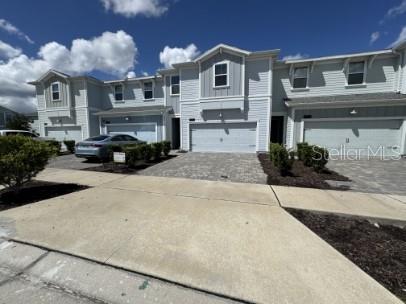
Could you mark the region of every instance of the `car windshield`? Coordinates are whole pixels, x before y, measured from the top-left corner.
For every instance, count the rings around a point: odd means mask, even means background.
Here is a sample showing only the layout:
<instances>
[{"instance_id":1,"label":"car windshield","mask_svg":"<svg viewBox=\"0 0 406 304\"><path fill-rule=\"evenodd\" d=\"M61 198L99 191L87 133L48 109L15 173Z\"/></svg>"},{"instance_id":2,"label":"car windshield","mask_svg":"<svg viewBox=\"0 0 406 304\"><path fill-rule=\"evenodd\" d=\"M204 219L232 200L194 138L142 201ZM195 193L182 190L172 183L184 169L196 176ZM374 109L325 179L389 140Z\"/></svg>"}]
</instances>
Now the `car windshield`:
<instances>
[{"instance_id":1,"label":"car windshield","mask_svg":"<svg viewBox=\"0 0 406 304\"><path fill-rule=\"evenodd\" d=\"M106 139L110 137L111 136L103 135L99 135L101 136L97 136L86 139L85 141L101 141Z\"/></svg>"}]
</instances>

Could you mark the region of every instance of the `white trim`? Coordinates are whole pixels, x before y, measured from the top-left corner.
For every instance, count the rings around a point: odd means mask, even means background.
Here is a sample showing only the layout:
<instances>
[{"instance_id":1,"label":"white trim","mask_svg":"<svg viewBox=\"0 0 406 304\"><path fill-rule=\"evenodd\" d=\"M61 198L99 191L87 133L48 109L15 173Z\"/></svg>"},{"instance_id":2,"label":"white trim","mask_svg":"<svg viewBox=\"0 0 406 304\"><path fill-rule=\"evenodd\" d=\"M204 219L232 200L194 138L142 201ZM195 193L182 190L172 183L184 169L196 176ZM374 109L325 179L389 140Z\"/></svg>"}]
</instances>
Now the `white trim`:
<instances>
[{"instance_id":1,"label":"white trim","mask_svg":"<svg viewBox=\"0 0 406 304\"><path fill-rule=\"evenodd\" d=\"M246 70L245 61L245 57L246 56L242 57L242 61L241 74L241 87L242 95L245 96L246 88L246 75L245 68Z\"/></svg>"},{"instance_id":2,"label":"white trim","mask_svg":"<svg viewBox=\"0 0 406 304\"><path fill-rule=\"evenodd\" d=\"M304 128L305 122L302 118L302 121L300 123L300 141L298 142L303 142L304 140Z\"/></svg>"},{"instance_id":3,"label":"white trim","mask_svg":"<svg viewBox=\"0 0 406 304\"><path fill-rule=\"evenodd\" d=\"M180 115L179 119L180 118L180 146L181 149L184 149L183 144L183 127L182 110L182 103L180 103L180 107L179 109Z\"/></svg>"},{"instance_id":4,"label":"white trim","mask_svg":"<svg viewBox=\"0 0 406 304\"><path fill-rule=\"evenodd\" d=\"M306 103L294 104L284 103L290 108L294 108L300 110L324 108L335 108L358 107L368 107L391 106L401 106L405 104L406 99L392 100L390 101L382 99L384 100L368 100L360 101L362 100L354 101L340 101L328 102Z\"/></svg>"},{"instance_id":5,"label":"white trim","mask_svg":"<svg viewBox=\"0 0 406 304\"><path fill-rule=\"evenodd\" d=\"M170 96L180 96L181 87L180 86L180 75L175 74L173 75L169 75L170 79L170 86L169 88L170 92ZM172 85L173 87L172 81L172 77L178 77L179 79L179 84L178 82L179 89L179 93L177 94L173 94L172 91Z\"/></svg>"},{"instance_id":6,"label":"white trim","mask_svg":"<svg viewBox=\"0 0 406 304\"><path fill-rule=\"evenodd\" d=\"M85 103L87 107L85 108L86 114L86 118L87 132L87 136L85 137L90 137L90 122L89 124L90 116L90 112L88 106L88 89L86 80L84 80L85 96Z\"/></svg>"},{"instance_id":7,"label":"white trim","mask_svg":"<svg viewBox=\"0 0 406 304\"><path fill-rule=\"evenodd\" d=\"M162 113L162 132L161 136L162 140L166 140L167 136L166 131L167 115L166 111L163 115Z\"/></svg>"},{"instance_id":8,"label":"white trim","mask_svg":"<svg viewBox=\"0 0 406 304\"><path fill-rule=\"evenodd\" d=\"M394 116L382 117L384 116L375 117L371 116L369 117L348 117L328 118L302 118L301 122L302 121L307 122L307 121L312 122L316 122L335 121L354 121L352 120L361 121L365 121L372 120L370 121L379 120L401 120L406 119L406 117L400 116L398 117Z\"/></svg>"},{"instance_id":9,"label":"white trim","mask_svg":"<svg viewBox=\"0 0 406 304\"><path fill-rule=\"evenodd\" d=\"M401 155L405 155L406 153L406 119L404 119L402 124L401 139Z\"/></svg>"},{"instance_id":10,"label":"white trim","mask_svg":"<svg viewBox=\"0 0 406 304\"><path fill-rule=\"evenodd\" d=\"M163 78L163 88L164 102L164 106L167 106L167 84L166 79L168 75L164 75ZM170 75L169 76L170 78Z\"/></svg>"},{"instance_id":11,"label":"white trim","mask_svg":"<svg viewBox=\"0 0 406 304\"><path fill-rule=\"evenodd\" d=\"M288 116L288 122L290 119L291 123L291 131L290 146L289 148L293 149L294 147L295 127L295 111L296 111L293 107L291 116Z\"/></svg>"},{"instance_id":12,"label":"white trim","mask_svg":"<svg viewBox=\"0 0 406 304\"><path fill-rule=\"evenodd\" d=\"M362 60L359 60L349 61L345 68L346 77L345 78L345 87L348 88L366 87L367 73L368 67L368 63L366 59ZM363 78L363 82L358 84L350 84L348 83L348 79L350 74L349 71L351 63L361 63L362 61L364 65ZM350 73L353 74L360 74L358 73Z\"/></svg>"},{"instance_id":13,"label":"white trim","mask_svg":"<svg viewBox=\"0 0 406 304\"><path fill-rule=\"evenodd\" d=\"M195 59L194 62L200 62L209 58L210 58L220 52L221 54L224 50L225 51L231 54L234 54L241 57L245 55L247 55L251 54L250 52L234 47L223 44L220 44L210 49Z\"/></svg>"},{"instance_id":14,"label":"white trim","mask_svg":"<svg viewBox=\"0 0 406 304\"><path fill-rule=\"evenodd\" d=\"M198 94L200 100L202 98L201 85L202 78L201 75L202 71L201 73L201 63L200 60L198 65L199 67L198 76L199 74L199 81L198 86L199 92Z\"/></svg>"},{"instance_id":15,"label":"white trim","mask_svg":"<svg viewBox=\"0 0 406 304\"><path fill-rule=\"evenodd\" d=\"M229 83L230 73L230 61L228 60L224 60L213 64L213 81L212 86L213 84L213 89L217 89L226 88L230 87L230 81ZM225 63L227 67L227 73L225 74L220 74L216 75L215 69L216 71L216 66L220 65L224 65ZM216 76L218 77L222 76L226 76L226 81L227 79L226 85L222 85L218 86L215 85L216 81L215 82Z\"/></svg>"},{"instance_id":16,"label":"white trim","mask_svg":"<svg viewBox=\"0 0 406 304\"><path fill-rule=\"evenodd\" d=\"M154 93L155 87L155 81L151 80L149 80L142 83L142 91L143 101L146 102L150 101L154 101L155 97L155 91ZM145 83L152 83L152 87L151 92L152 90L152 98L148 99L145 98ZM146 90L149 91L151 90Z\"/></svg>"}]
</instances>

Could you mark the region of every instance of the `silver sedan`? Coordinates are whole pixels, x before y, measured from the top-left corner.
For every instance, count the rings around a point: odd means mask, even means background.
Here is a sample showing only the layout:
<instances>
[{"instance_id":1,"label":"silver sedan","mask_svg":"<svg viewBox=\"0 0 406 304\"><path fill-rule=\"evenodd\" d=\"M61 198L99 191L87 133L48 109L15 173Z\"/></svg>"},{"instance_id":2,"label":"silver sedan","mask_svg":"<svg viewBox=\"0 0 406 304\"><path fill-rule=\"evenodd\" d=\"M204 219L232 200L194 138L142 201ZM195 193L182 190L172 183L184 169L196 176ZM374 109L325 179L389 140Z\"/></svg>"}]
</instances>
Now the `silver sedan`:
<instances>
[{"instance_id":1,"label":"silver sedan","mask_svg":"<svg viewBox=\"0 0 406 304\"><path fill-rule=\"evenodd\" d=\"M75 149L75 156L77 157L91 159L106 159L108 156L109 146L123 146L131 144L140 144L145 142L141 141L134 137L126 134L115 134L113 135L101 135L94 137L89 138L83 141L76 144Z\"/></svg>"}]
</instances>

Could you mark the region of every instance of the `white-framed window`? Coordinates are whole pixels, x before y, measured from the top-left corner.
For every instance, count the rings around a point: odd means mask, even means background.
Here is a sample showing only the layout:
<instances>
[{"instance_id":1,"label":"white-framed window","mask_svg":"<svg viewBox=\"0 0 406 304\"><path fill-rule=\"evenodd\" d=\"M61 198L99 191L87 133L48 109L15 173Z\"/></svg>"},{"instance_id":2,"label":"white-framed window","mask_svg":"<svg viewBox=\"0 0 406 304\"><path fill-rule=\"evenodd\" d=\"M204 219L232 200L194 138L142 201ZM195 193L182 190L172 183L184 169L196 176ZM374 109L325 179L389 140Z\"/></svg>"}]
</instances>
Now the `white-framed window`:
<instances>
[{"instance_id":1,"label":"white-framed window","mask_svg":"<svg viewBox=\"0 0 406 304\"><path fill-rule=\"evenodd\" d=\"M215 64L213 70L213 86L214 88L225 87L229 85L229 63L230 62L226 61L224 62L220 62Z\"/></svg>"},{"instance_id":2,"label":"white-framed window","mask_svg":"<svg viewBox=\"0 0 406 304\"><path fill-rule=\"evenodd\" d=\"M292 88L295 89L308 88L308 67L297 67L295 68L294 68L292 80Z\"/></svg>"},{"instance_id":3,"label":"white-framed window","mask_svg":"<svg viewBox=\"0 0 406 304\"><path fill-rule=\"evenodd\" d=\"M365 61L359 61L355 62L349 62L348 66L347 81L347 85L352 85L365 84Z\"/></svg>"},{"instance_id":4,"label":"white-framed window","mask_svg":"<svg viewBox=\"0 0 406 304\"><path fill-rule=\"evenodd\" d=\"M51 85L51 95L52 101L60 101L60 83L58 82L53 82Z\"/></svg>"},{"instance_id":5,"label":"white-framed window","mask_svg":"<svg viewBox=\"0 0 406 304\"><path fill-rule=\"evenodd\" d=\"M180 94L180 79L179 75L174 75L170 77L170 95L175 95L175 96Z\"/></svg>"},{"instance_id":6,"label":"white-framed window","mask_svg":"<svg viewBox=\"0 0 406 304\"><path fill-rule=\"evenodd\" d=\"M123 101L123 85L119 84L114 86L114 93L115 101Z\"/></svg>"},{"instance_id":7,"label":"white-framed window","mask_svg":"<svg viewBox=\"0 0 406 304\"><path fill-rule=\"evenodd\" d=\"M149 100L153 99L153 83L152 81L150 82L146 82L143 84L144 94L144 98L145 100Z\"/></svg>"}]
</instances>

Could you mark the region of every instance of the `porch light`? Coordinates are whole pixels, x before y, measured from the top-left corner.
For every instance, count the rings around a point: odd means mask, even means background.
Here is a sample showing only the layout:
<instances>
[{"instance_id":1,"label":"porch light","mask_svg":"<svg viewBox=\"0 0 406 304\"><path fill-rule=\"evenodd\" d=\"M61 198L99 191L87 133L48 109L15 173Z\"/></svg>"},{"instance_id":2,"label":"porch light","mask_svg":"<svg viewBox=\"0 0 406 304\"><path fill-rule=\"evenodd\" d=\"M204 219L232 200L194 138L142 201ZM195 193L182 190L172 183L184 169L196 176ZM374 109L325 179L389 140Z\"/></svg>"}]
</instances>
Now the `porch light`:
<instances>
[{"instance_id":1,"label":"porch light","mask_svg":"<svg viewBox=\"0 0 406 304\"><path fill-rule=\"evenodd\" d=\"M352 115L356 115L357 113L358 112L354 109L349 113Z\"/></svg>"},{"instance_id":2,"label":"porch light","mask_svg":"<svg viewBox=\"0 0 406 304\"><path fill-rule=\"evenodd\" d=\"M125 120L128 121L131 119L129 117L125 117Z\"/></svg>"}]
</instances>

